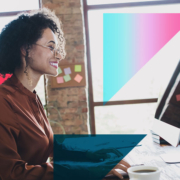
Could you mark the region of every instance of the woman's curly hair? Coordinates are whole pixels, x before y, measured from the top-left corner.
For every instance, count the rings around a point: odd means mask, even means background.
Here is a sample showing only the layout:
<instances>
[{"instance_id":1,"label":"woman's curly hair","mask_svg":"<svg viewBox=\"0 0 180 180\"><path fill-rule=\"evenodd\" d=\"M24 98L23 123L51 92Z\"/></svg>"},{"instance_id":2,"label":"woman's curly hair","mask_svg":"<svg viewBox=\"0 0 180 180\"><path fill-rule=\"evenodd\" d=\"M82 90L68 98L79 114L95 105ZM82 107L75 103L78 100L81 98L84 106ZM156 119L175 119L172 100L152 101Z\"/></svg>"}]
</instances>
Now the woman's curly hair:
<instances>
[{"instance_id":1,"label":"woman's curly hair","mask_svg":"<svg viewBox=\"0 0 180 180\"><path fill-rule=\"evenodd\" d=\"M30 48L32 44L36 43L36 41L42 37L43 31L44 29L49 28L53 31L58 38L58 43L61 50L61 55L64 59L66 54L65 49L65 41L61 23L55 14L48 9L44 8L40 10L31 11L30 13L24 13L19 15L18 18L12 21L3 28L1 33L0 36L0 72L1 76L5 77L6 74L13 74L16 68L20 68L22 63L21 58L21 47L26 47L26 58L25 56L26 63L26 67L28 66L28 62L27 59L28 55L28 51Z\"/></svg>"}]
</instances>

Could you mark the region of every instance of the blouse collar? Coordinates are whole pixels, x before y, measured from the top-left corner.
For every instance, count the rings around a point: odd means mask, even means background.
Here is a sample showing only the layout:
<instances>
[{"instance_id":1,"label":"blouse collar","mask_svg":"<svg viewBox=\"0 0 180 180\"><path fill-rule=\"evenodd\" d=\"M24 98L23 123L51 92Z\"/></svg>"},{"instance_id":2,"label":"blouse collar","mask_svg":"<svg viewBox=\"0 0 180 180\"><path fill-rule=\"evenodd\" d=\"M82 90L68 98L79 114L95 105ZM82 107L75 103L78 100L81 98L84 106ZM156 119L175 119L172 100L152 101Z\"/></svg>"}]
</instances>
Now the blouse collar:
<instances>
[{"instance_id":1,"label":"blouse collar","mask_svg":"<svg viewBox=\"0 0 180 180\"><path fill-rule=\"evenodd\" d=\"M23 85L16 76L14 73L9 79L11 83L17 87L19 89L25 94L28 95L28 96L33 98L34 99L38 98L37 97L37 94L35 90L32 92L25 87Z\"/></svg>"}]
</instances>

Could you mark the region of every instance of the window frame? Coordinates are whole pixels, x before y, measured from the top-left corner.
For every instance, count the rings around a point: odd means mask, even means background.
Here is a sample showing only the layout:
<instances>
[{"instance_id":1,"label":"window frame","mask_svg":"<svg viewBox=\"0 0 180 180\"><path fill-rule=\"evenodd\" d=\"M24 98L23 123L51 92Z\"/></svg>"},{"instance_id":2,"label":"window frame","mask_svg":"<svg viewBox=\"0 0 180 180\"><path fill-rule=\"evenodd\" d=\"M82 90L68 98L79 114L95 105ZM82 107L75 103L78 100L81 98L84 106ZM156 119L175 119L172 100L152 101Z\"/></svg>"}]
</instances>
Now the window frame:
<instances>
[{"instance_id":1,"label":"window frame","mask_svg":"<svg viewBox=\"0 0 180 180\"><path fill-rule=\"evenodd\" d=\"M24 12L28 12L31 10L26 10L24 11L14 11L4 12L0 12L0 17L10 16L14 16L20 13ZM42 0L38 0L39 4L39 8L42 8Z\"/></svg>"},{"instance_id":2,"label":"window frame","mask_svg":"<svg viewBox=\"0 0 180 180\"><path fill-rule=\"evenodd\" d=\"M88 83L88 88L89 112L89 116L90 130L91 134L96 134L95 122L95 118L94 109L96 106L102 106L118 105L131 104L148 103L152 103L157 102L158 98L140 99L136 99L117 101L109 101L104 105L103 105L103 101L99 102L94 102L93 93L92 74L91 62L90 47L90 42L88 20L88 11L93 10L109 9L116 8L132 7L141 6L163 5L178 4L180 4L180 1L178 0L167 0L159 1L161 0L155 1L135 2L122 3L106 4L91 5L87 5L87 0L82 0L83 11L84 21L85 33L86 47L87 67L87 71L88 79L87 77Z\"/></svg>"}]
</instances>

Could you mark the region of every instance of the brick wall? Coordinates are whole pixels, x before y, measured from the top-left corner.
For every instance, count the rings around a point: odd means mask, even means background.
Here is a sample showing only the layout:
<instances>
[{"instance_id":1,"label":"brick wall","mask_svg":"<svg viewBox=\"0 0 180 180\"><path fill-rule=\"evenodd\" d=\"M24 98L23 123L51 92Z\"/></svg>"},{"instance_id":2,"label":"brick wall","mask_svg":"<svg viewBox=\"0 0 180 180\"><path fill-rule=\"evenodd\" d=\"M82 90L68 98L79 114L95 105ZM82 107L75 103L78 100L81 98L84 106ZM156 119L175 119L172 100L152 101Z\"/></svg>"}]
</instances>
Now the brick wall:
<instances>
[{"instance_id":1,"label":"brick wall","mask_svg":"<svg viewBox=\"0 0 180 180\"><path fill-rule=\"evenodd\" d=\"M55 134L59 134L62 133L61 127L57 123L59 121L64 128L67 134L88 134L88 118L87 95L87 90L85 87L63 88L51 89L51 81L50 77L46 76L46 80L47 102L48 106L53 106L53 101L57 101L57 105L58 109L48 109L48 118L50 121L54 120L51 125ZM84 50L85 48L84 43L83 24L81 6L80 0L42 0L43 7L46 7L54 11L61 21L63 25L63 31L65 36L66 42L66 52L67 54L65 59L70 63L79 62L84 62L85 53ZM60 119L57 110L60 112Z\"/></svg>"}]
</instances>

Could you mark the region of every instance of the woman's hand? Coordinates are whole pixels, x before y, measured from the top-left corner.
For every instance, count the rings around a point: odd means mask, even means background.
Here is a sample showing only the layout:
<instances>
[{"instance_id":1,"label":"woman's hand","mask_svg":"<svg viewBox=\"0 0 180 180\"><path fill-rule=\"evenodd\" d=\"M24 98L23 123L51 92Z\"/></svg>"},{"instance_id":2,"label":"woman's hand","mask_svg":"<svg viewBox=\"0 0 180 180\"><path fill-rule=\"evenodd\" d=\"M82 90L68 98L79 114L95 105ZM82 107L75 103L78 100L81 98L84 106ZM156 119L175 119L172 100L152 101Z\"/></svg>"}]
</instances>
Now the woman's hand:
<instances>
[{"instance_id":1,"label":"woman's hand","mask_svg":"<svg viewBox=\"0 0 180 180\"><path fill-rule=\"evenodd\" d=\"M124 160L121 160L107 175L114 175L120 178L121 179L123 179L123 176L116 170L118 169L122 170L126 172L127 172L127 169L132 166L128 165L130 164L128 163Z\"/></svg>"},{"instance_id":2,"label":"woman's hand","mask_svg":"<svg viewBox=\"0 0 180 180\"><path fill-rule=\"evenodd\" d=\"M99 150L92 150L94 149L89 150L86 152L86 156L89 160L94 161L100 161L102 159L104 160L111 157L108 153L112 153L116 155L118 156L116 157L120 157L124 155L118 150L114 148L103 148Z\"/></svg>"}]
</instances>

